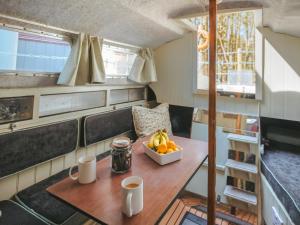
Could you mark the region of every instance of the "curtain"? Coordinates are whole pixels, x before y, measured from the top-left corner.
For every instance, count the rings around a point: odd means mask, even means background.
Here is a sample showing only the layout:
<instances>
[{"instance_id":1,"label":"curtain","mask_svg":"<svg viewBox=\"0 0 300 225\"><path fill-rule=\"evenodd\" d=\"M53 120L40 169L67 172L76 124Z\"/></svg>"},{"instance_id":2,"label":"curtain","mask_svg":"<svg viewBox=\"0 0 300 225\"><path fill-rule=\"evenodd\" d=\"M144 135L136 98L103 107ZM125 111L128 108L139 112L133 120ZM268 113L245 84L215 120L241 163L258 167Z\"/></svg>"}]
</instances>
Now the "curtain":
<instances>
[{"instance_id":1,"label":"curtain","mask_svg":"<svg viewBox=\"0 0 300 225\"><path fill-rule=\"evenodd\" d=\"M147 48L145 49L141 49L138 54L134 62L131 70L129 74L128 79L138 83L143 83L156 82L157 80L156 68L155 67L153 51L151 49Z\"/></svg>"},{"instance_id":2,"label":"curtain","mask_svg":"<svg viewBox=\"0 0 300 225\"><path fill-rule=\"evenodd\" d=\"M104 64L102 56L102 51L103 39L96 37L92 37L86 34L81 33L73 43L70 55L67 61L63 70L60 75L57 84L72 86L77 85L84 85L88 83L96 83L105 82L105 75Z\"/></svg>"}]
</instances>

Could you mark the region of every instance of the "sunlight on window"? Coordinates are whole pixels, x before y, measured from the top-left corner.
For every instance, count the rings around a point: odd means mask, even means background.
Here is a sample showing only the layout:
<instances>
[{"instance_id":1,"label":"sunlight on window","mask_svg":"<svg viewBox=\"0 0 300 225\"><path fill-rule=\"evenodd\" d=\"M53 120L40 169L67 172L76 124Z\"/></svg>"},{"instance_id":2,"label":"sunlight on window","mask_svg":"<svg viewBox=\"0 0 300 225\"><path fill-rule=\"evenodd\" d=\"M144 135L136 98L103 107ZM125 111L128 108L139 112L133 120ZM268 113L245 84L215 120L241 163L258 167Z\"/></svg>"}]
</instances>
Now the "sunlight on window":
<instances>
[{"instance_id":1,"label":"sunlight on window","mask_svg":"<svg viewBox=\"0 0 300 225\"><path fill-rule=\"evenodd\" d=\"M60 39L53 38L39 35L31 33L25 33L21 32L11 31L0 29L0 70L9 71L19 71L49 73L57 73L61 72L63 68L70 53L71 48L69 43Z\"/></svg>"},{"instance_id":2,"label":"sunlight on window","mask_svg":"<svg viewBox=\"0 0 300 225\"><path fill-rule=\"evenodd\" d=\"M238 93L255 94L255 12L251 11L245 11L243 12L219 14L217 18L218 22L217 27L217 88L218 92L231 93ZM207 47L203 49L204 44L203 35L198 35L198 47L201 46L200 51L198 49L198 89L208 90L208 49ZM208 31L208 17L206 16L190 19L197 26L199 31Z\"/></svg>"},{"instance_id":3,"label":"sunlight on window","mask_svg":"<svg viewBox=\"0 0 300 225\"><path fill-rule=\"evenodd\" d=\"M105 69L106 75L107 73L107 77L121 77L128 76L136 56L136 53L131 51L130 49L118 47L110 45L105 44L104 43L102 52Z\"/></svg>"}]
</instances>

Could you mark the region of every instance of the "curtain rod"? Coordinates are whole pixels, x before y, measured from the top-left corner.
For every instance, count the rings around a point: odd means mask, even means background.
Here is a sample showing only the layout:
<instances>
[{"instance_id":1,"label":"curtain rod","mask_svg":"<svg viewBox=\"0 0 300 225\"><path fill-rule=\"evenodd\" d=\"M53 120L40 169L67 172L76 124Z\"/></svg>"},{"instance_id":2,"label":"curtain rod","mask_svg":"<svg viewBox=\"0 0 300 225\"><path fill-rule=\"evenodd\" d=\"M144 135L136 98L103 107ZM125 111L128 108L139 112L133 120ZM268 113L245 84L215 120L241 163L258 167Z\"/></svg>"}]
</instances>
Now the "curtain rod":
<instances>
[{"instance_id":1,"label":"curtain rod","mask_svg":"<svg viewBox=\"0 0 300 225\"><path fill-rule=\"evenodd\" d=\"M75 31L61 28L53 26L48 25L41 23L29 20L19 18L10 16L3 14L0 13L0 18L4 18L13 21L15 21L32 25L48 29L65 33L73 35L78 35L80 32ZM125 46L130 48L137 49L137 50L141 48L140 46L133 45L125 43L119 42L104 38L104 42L105 42L108 44L112 44L121 46ZM63 35L52 34L54 35L52 35L49 33L51 32L45 32L43 33L49 34L50 34L50 36L54 36L58 37ZM11 26L11 28L17 28L17 26ZM24 26L22 30L26 30L26 27L25 29ZM6 27L10 28L10 26L8 26ZM40 32L42 33L44 32ZM66 36L65 34L64 36Z\"/></svg>"}]
</instances>

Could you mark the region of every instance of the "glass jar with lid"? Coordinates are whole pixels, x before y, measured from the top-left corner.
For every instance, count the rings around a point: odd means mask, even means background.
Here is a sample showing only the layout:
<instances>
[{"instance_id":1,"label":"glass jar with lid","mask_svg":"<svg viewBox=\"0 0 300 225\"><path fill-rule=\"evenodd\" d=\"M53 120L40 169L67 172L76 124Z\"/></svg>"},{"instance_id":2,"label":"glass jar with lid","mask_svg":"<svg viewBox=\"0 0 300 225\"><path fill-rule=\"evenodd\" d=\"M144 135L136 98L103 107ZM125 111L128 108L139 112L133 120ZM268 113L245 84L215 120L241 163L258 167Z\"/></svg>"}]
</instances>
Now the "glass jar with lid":
<instances>
[{"instance_id":1,"label":"glass jar with lid","mask_svg":"<svg viewBox=\"0 0 300 225\"><path fill-rule=\"evenodd\" d=\"M111 149L112 163L112 171L115 173L124 173L130 170L132 162L132 145L130 139L126 137L120 137L114 139L111 145L112 151Z\"/></svg>"}]
</instances>

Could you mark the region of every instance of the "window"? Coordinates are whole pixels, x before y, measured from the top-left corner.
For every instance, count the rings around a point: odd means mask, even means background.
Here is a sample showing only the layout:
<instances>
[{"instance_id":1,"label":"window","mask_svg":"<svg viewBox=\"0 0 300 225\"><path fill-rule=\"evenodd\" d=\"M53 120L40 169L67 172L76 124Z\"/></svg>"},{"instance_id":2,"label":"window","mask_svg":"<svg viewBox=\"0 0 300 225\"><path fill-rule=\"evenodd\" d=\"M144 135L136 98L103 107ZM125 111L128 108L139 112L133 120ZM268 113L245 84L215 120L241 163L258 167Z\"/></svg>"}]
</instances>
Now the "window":
<instances>
[{"instance_id":1,"label":"window","mask_svg":"<svg viewBox=\"0 0 300 225\"><path fill-rule=\"evenodd\" d=\"M128 76L131 69L134 61L137 54L132 50L128 48L124 48L106 44L105 45L104 43L102 52L105 69L106 74L108 78L113 78L111 77L117 78L124 77Z\"/></svg>"},{"instance_id":2,"label":"window","mask_svg":"<svg viewBox=\"0 0 300 225\"><path fill-rule=\"evenodd\" d=\"M61 72L63 68L70 53L71 48L69 42L57 38L30 33L20 32L0 29L0 71L21 71L39 73L57 73Z\"/></svg>"},{"instance_id":3,"label":"window","mask_svg":"<svg viewBox=\"0 0 300 225\"><path fill-rule=\"evenodd\" d=\"M255 98L255 11L244 11L240 12L223 14L218 15L217 20L217 78L217 89L219 94L227 95L242 96L250 98ZM208 90L208 48L205 44L205 34L207 34L208 28L208 16L204 16L191 19L191 22L197 26L198 30L198 55L198 59L197 89Z\"/></svg>"}]
</instances>

